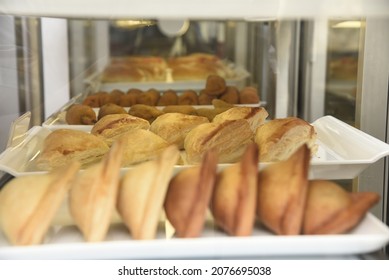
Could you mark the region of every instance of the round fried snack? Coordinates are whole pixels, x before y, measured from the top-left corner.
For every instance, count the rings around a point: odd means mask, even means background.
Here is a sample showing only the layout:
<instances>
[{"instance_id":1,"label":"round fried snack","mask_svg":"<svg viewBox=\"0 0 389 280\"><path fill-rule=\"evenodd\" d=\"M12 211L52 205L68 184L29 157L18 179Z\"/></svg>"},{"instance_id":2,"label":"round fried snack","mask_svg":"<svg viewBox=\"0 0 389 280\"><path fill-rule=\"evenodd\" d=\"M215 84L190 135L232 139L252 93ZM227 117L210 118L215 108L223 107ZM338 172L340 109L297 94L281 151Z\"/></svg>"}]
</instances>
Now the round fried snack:
<instances>
[{"instance_id":1,"label":"round fried snack","mask_svg":"<svg viewBox=\"0 0 389 280\"><path fill-rule=\"evenodd\" d=\"M99 94L94 94L89 96L88 96L83 100L82 104L85 105L89 106L93 108L99 108L100 106L100 101Z\"/></svg>"},{"instance_id":2,"label":"round fried snack","mask_svg":"<svg viewBox=\"0 0 389 280\"><path fill-rule=\"evenodd\" d=\"M126 94L121 96L120 95L119 104L117 105L124 107L130 107L136 104L136 95L134 94Z\"/></svg>"},{"instance_id":3,"label":"round fried snack","mask_svg":"<svg viewBox=\"0 0 389 280\"><path fill-rule=\"evenodd\" d=\"M135 104L137 105L133 105L128 112L131 115L142 118L147 120L151 123L159 116L163 114L164 113L153 106L150 106L142 104Z\"/></svg>"},{"instance_id":4,"label":"round fried snack","mask_svg":"<svg viewBox=\"0 0 389 280\"><path fill-rule=\"evenodd\" d=\"M222 94L219 98L224 101L230 104L239 104L239 91L236 87L232 86L227 86L227 88L225 92L223 93Z\"/></svg>"},{"instance_id":5,"label":"round fried snack","mask_svg":"<svg viewBox=\"0 0 389 280\"><path fill-rule=\"evenodd\" d=\"M178 97L178 105L198 105L198 96L195 90L186 90L179 96Z\"/></svg>"},{"instance_id":6,"label":"round fried snack","mask_svg":"<svg viewBox=\"0 0 389 280\"><path fill-rule=\"evenodd\" d=\"M205 90L201 90L199 95L198 98L198 104L201 105L211 105L212 103L212 99L213 101L216 97L209 95L205 93Z\"/></svg>"},{"instance_id":7,"label":"round fried snack","mask_svg":"<svg viewBox=\"0 0 389 280\"><path fill-rule=\"evenodd\" d=\"M111 103L115 103L114 95L113 97L110 93L106 92L101 92L99 95L99 101L100 107L106 104Z\"/></svg>"},{"instance_id":8,"label":"round fried snack","mask_svg":"<svg viewBox=\"0 0 389 280\"><path fill-rule=\"evenodd\" d=\"M256 104L260 102L259 94L257 89L253 87L244 87L240 92L240 103L243 104Z\"/></svg>"},{"instance_id":9,"label":"round fried snack","mask_svg":"<svg viewBox=\"0 0 389 280\"><path fill-rule=\"evenodd\" d=\"M115 89L110 92L111 98L112 96L113 103L119 105L121 98L121 97L125 95L126 94L122 91L118 89Z\"/></svg>"},{"instance_id":10,"label":"round fried snack","mask_svg":"<svg viewBox=\"0 0 389 280\"><path fill-rule=\"evenodd\" d=\"M103 117L107 115L114 114L127 114L126 110L122 107L113 103L107 103L101 107L98 114L98 118L99 120Z\"/></svg>"},{"instance_id":11,"label":"round fried snack","mask_svg":"<svg viewBox=\"0 0 389 280\"><path fill-rule=\"evenodd\" d=\"M158 103L160 93L157 91L153 89L151 89L146 92L142 93L137 96L137 104L142 104L152 106L156 106Z\"/></svg>"},{"instance_id":12,"label":"round fried snack","mask_svg":"<svg viewBox=\"0 0 389 280\"><path fill-rule=\"evenodd\" d=\"M214 96L218 96L222 94L226 89L226 83L225 79L220 76L216 75L209 75L206 81L205 92L206 94Z\"/></svg>"},{"instance_id":13,"label":"round fried snack","mask_svg":"<svg viewBox=\"0 0 389 280\"><path fill-rule=\"evenodd\" d=\"M66 121L68 124L75 125L92 125L97 122L96 118L96 114L94 110L89 106L80 104L75 104L70 107L66 113Z\"/></svg>"},{"instance_id":14,"label":"round fried snack","mask_svg":"<svg viewBox=\"0 0 389 280\"><path fill-rule=\"evenodd\" d=\"M157 105L160 106L177 105L178 103L178 98L177 93L173 90L166 90L159 99Z\"/></svg>"}]
</instances>

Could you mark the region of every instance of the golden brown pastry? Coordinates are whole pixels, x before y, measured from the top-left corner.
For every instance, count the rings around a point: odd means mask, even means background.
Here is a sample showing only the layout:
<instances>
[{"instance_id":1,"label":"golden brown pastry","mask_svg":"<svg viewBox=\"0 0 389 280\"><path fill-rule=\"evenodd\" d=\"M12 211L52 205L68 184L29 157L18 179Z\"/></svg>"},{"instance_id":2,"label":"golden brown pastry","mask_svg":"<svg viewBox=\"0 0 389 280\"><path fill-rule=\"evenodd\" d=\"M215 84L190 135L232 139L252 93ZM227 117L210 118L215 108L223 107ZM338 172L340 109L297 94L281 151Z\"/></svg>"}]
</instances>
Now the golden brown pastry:
<instances>
[{"instance_id":1,"label":"golden brown pastry","mask_svg":"<svg viewBox=\"0 0 389 280\"><path fill-rule=\"evenodd\" d=\"M98 116L98 120L99 120L105 116L112 114L127 114L127 112L123 107L113 103L108 103L106 104L101 106L99 110Z\"/></svg>"},{"instance_id":2,"label":"golden brown pastry","mask_svg":"<svg viewBox=\"0 0 389 280\"><path fill-rule=\"evenodd\" d=\"M380 198L378 194L371 192L363 192L349 193L340 186L333 182L322 180L313 180L309 182L307 202L304 215L303 234L339 234L347 232L358 225L370 208L376 204Z\"/></svg>"},{"instance_id":3,"label":"golden brown pastry","mask_svg":"<svg viewBox=\"0 0 389 280\"><path fill-rule=\"evenodd\" d=\"M214 117L219 114L227 110L227 108L197 108L196 111L197 111L197 115L200 116L206 117L210 122L213 121Z\"/></svg>"},{"instance_id":4,"label":"golden brown pastry","mask_svg":"<svg viewBox=\"0 0 389 280\"><path fill-rule=\"evenodd\" d=\"M181 95L178 96L178 105L198 105L198 97L197 92L196 92L193 90L185 90L187 91L183 91Z\"/></svg>"},{"instance_id":5,"label":"golden brown pastry","mask_svg":"<svg viewBox=\"0 0 389 280\"><path fill-rule=\"evenodd\" d=\"M212 214L217 225L230 235L235 236L251 236L256 215L257 185L258 163L258 149L255 143L251 143L247 148L240 162L234 164L224 169L218 174L212 198L211 206Z\"/></svg>"},{"instance_id":6,"label":"golden brown pastry","mask_svg":"<svg viewBox=\"0 0 389 280\"><path fill-rule=\"evenodd\" d=\"M214 98L211 102L214 107L215 108L220 109L218 108L222 108L226 110L231 108L235 107L234 105L226 102L220 99Z\"/></svg>"},{"instance_id":7,"label":"golden brown pastry","mask_svg":"<svg viewBox=\"0 0 389 280\"><path fill-rule=\"evenodd\" d=\"M138 95L142 93L143 93L143 91L137 88L130 88L127 92L128 95Z\"/></svg>"},{"instance_id":8,"label":"golden brown pastry","mask_svg":"<svg viewBox=\"0 0 389 280\"><path fill-rule=\"evenodd\" d=\"M108 65L104 70L101 76L101 81L104 82L110 83L125 82L143 82L147 80L147 77L145 72L140 69L121 63L113 63L115 64Z\"/></svg>"},{"instance_id":9,"label":"golden brown pastry","mask_svg":"<svg viewBox=\"0 0 389 280\"><path fill-rule=\"evenodd\" d=\"M133 129L146 129L146 130L150 128L150 124L147 120L130 115L126 113L124 114L116 114L108 115L100 119L92 128L91 132L92 134L102 138L106 142L108 146L111 146L114 141L119 138L122 134L127 132Z\"/></svg>"},{"instance_id":10,"label":"golden brown pastry","mask_svg":"<svg viewBox=\"0 0 389 280\"><path fill-rule=\"evenodd\" d=\"M180 113L190 115L197 115L197 111L196 110L193 106L187 105L168 105L170 106L166 106L161 110L165 113Z\"/></svg>"},{"instance_id":11,"label":"golden brown pastry","mask_svg":"<svg viewBox=\"0 0 389 280\"><path fill-rule=\"evenodd\" d=\"M154 160L142 163L127 171L121 181L117 205L117 209L134 239L151 239L155 238L156 233L160 216L161 216L163 204L170 179L175 165L179 156L179 151L174 145L167 148Z\"/></svg>"},{"instance_id":12,"label":"golden brown pastry","mask_svg":"<svg viewBox=\"0 0 389 280\"><path fill-rule=\"evenodd\" d=\"M120 175L120 166L123 150L123 143L117 141L111 148L101 161L89 167L79 174L75 180L70 191L69 198L69 210L76 224L82 233L86 241L91 242L96 242L104 240L110 224L112 216L114 212L117 199Z\"/></svg>"},{"instance_id":13,"label":"golden brown pastry","mask_svg":"<svg viewBox=\"0 0 389 280\"><path fill-rule=\"evenodd\" d=\"M94 94L89 96L88 96L83 100L82 104L85 105L89 106L93 108L99 108L100 106L100 99L99 94Z\"/></svg>"},{"instance_id":14,"label":"golden brown pastry","mask_svg":"<svg viewBox=\"0 0 389 280\"><path fill-rule=\"evenodd\" d=\"M226 89L226 83L225 79L218 75L209 75L206 80L206 83L204 91L207 94L213 96L220 96Z\"/></svg>"},{"instance_id":15,"label":"golden brown pastry","mask_svg":"<svg viewBox=\"0 0 389 280\"><path fill-rule=\"evenodd\" d=\"M187 237L191 238L200 236L203 228L208 208L214 188L216 178L217 160L216 153L209 151L205 155L201 165L188 168L181 171L171 179L165 200L164 207L167 218L175 229L175 232L178 237Z\"/></svg>"},{"instance_id":16,"label":"golden brown pastry","mask_svg":"<svg viewBox=\"0 0 389 280\"><path fill-rule=\"evenodd\" d=\"M232 86L227 86L225 91L223 92L219 98L224 101L230 104L239 104L239 91L236 87Z\"/></svg>"},{"instance_id":17,"label":"golden brown pastry","mask_svg":"<svg viewBox=\"0 0 389 280\"><path fill-rule=\"evenodd\" d=\"M142 104L138 104L131 106L130 110L127 112L131 115L141 118L145 119L151 123L159 116L163 114L163 112L153 106L144 105Z\"/></svg>"},{"instance_id":18,"label":"golden brown pastry","mask_svg":"<svg viewBox=\"0 0 389 280\"><path fill-rule=\"evenodd\" d=\"M177 145L179 149L184 149L184 141L186 136L192 129L200 124L209 122L207 118L205 117L190 115L179 113L165 113L157 118L150 126L150 130L161 137L169 143Z\"/></svg>"},{"instance_id":19,"label":"golden brown pastry","mask_svg":"<svg viewBox=\"0 0 389 280\"><path fill-rule=\"evenodd\" d=\"M157 105L160 106L177 105L178 103L178 97L176 91L172 90L168 90L164 92L163 92L162 96L159 98L158 103Z\"/></svg>"},{"instance_id":20,"label":"golden brown pastry","mask_svg":"<svg viewBox=\"0 0 389 280\"><path fill-rule=\"evenodd\" d=\"M220 163L232 163L238 161L242 155L246 147L251 141L253 134L247 121L242 119L238 120L227 121L219 124L217 123L209 123L201 124L191 130L187 135L184 142L184 146L186 153L188 164L197 164L201 162L204 155L208 150L213 149L217 152Z\"/></svg>"},{"instance_id":21,"label":"golden brown pastry","mask_svg":"<svg viewBox=\"0 0 389 280\"><path fill-rule=\"evenodd\" d=\"M68 124L73 125L93 125L97 120L95 111L90 106L79 104L74 104L67 110L65 119Z\"/></svg>"},{"instance_id":22,"label":"golden brown pastry","mask_svg":"<svg viewBox=\"0 0 389 280\"><path fill-rule=\"evenodd\" d=\"M241 104L258 104L260 101L259 94L257 89L253 87L245 87L240 91L239 98Z\"/></svg>"},{"instance_id":23,"label":"golden brown pastry","mask_svg":"<svg viewBox=\"0 0 389 280\"><path fill-rule=\"evenodd\" d=\"M151 131L143 129L134 129L122 134L119 139L123 139L125 145L125 149L123 153L122 166L126 167L134 164L153 159L169 146L169 143L165 140Z\"/></svg>"},{"instance_id":24,"label":"golden brown pastry","mask_svg":"<svg viewBox=\"0 0 389 280\"><path fill-rule=\"evenodd\" d=\"M257 129L260 125L264 124L267 117L268 117L268 113L265 108L261 107L233 107L219 114L214 117L213 122L217 123L221 123L228 120L244 119L247 120L250 125L252 131L255 133Z\"/></svg>"},{"instance_id":25,"label":"golden brown pastry","mask_svg":"<svg viewBox=\"0 0 389 280\"><path fill-rule=\"evenodd\" d=\"M42 243L47 232L56 213L62 204L67 194L73 179L80 166L76 161L70 164L46 174L29 175L18 177L8 182L0 192L0 227L12 245L34 245Z\"/></svg>"},{"instance_id":26,"label":"golden brown pastry","mask_svg":"<svg viewBox=\"0 0 389 280\"><path fill-rule=\"evenodd\" d=\"M51 132L44 140L41 154L38 156L36 164L39 170L51 170L68 164L73 161L79 161L83 167L100 160L106 152L108 152L109 148L103 140L92 134L82 131L67 129L60 129Z\"/></svg>"},{"instance_id":27,"label":"golden brown pastry","mask_svg":"<svg viewBox=\"0 0 389 280\"><path fill-rule=\"evenodd\" d=\"M260 159L264 162L284 160L286 159L302 145L306 143L311 151L312 155L316 153L317 149L316 138L316 133L314 127L302 119L294 117L290 117L286 118L283 118L271 120L258 127L255 134L255 139L260 151Z\"/></svg>"},{"instance_id":28,"label":"golden brown pastry","mask_svg":"<svg viewBox=\"0 0 389 280\"><path fill-rule=\"evenodd\" d=\"M286 160L275 163L268 166L259 172L258 181L257 208L257 216L260 222L270 230L275 233L281 235L297 235L301 233L305 206L308 189L308 171L310 159L310 152L307 146L303 145L293 154Z\"/></svg>"}]
</instances>

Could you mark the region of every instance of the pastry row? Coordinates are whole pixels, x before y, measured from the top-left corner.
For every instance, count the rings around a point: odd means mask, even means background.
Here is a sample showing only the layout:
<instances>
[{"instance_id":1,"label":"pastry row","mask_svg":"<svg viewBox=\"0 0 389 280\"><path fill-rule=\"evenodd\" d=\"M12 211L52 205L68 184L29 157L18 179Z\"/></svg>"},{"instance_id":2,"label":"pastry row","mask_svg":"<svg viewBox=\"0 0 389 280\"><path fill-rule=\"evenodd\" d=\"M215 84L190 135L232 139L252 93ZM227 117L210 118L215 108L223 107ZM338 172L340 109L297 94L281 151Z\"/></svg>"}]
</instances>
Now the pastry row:
<instances>
[{"instance_id":1,"label":"pastry row","mask_svg":"<svg viewBox=\"0 0 389 280\"><path fill-rule=\"evenodd\" d=\"M110 225L112 216L116 208L132 239L138 240L155 238L160 217L163 211L175 230L175 236L179 238L192 237L200 237L203 231L206 218L206 214L209 209L215 223L219 229L231 236L250 236L258 223L275 234L283 235L316 234L339 234L347 232L359 224L367 212L380 198L378 194L371 192L349 193L333 182L318 180L308 180L310 153L307 145L301 145L288 159L269 165L258 172L258 147L251 143L246 149L240 161L220 171L217 170L218 154L212 149L208 150L200 163L173 174L174 167L179 157L179 150L173 144L167 148L158 156L152 160L138 164L120 177L120 163L124 148L123 141L117 141L100 162L90 166L82 172L78 172L80 165L74 162L46 174L30 175L16 178L5 185L0 194L0 227L12 245L30 245L42 243L51 224L52 220L62 203L68 203L72 219L88 242L104 241Z\"/></svg>"},{"instance_id":2,"label":"pastry row","mask_svg":"<svg viewBox=\"0 0 389 280\"><path fill-rule=\"evenodd\" d=\"M232 78L237 74L227 64L215 55L202 53L194 53L186 56L172 57L167 59L157 56L136 56L116 57L112 58L109 64L104 70L101 76L101 81L105 83L130 82L166 81L202 80L211 75L219 75L224 78Z\"/></svg>"},{"instance_id":3,"label":"pastry row","mask_svg":"<svg viewBox=\"0 0 389 280\"><path fill-rule=\"evenodd\" d=\"M206 152L212 148L216 151L219 163L235 163L242 157L244 149L251 143L256 143L260 151L260 158L262 162L276 161L285 159L301 145L307 143L313 154L317 151L316 134L314 127L302 119L291 117L266 121L269 113L262 107L233 107L213 117L211 122L207 117L177 113L166 113L159 116L150 124L147 120L127 114L114 114L106 115L93 125L90 133L71 129L61 129L52 131L44 140L41 152L36 158L36 165L39 170L50 170L61 166L74 160L81 162L83 167L100 160L107 152L114 142L120 139L125 142L122 163L122 167L127 167L140 162L149 160L159 154L170 145L174 144L181 150L179 164L189 165L200 163Z\"/></svg>"}]
</instances>

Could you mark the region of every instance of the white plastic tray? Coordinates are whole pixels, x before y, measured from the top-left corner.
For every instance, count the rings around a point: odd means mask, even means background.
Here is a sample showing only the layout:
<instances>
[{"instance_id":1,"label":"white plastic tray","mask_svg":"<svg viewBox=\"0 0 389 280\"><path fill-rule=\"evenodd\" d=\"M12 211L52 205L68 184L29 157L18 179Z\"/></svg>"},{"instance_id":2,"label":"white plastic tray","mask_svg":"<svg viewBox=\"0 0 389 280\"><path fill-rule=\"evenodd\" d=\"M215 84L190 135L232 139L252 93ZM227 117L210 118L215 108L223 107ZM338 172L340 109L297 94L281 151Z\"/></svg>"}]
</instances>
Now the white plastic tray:
<instances>
[{"instance_id":1,"label":"white plastic tray","mask_svg":"<svg viewBox=\"0 0 389 280\"><path fill-rule=\"evenodd\" d=\"M251 237L231 237L218 230L210 223L205 228L201 237L188 239L175 238L169 228L169 224L161 225L158 232L157 238L153 240L141 241L132 240L127 230L122 224L112 225L104 242L94 243L85 243L80 232L75 226L67 226L52 228L43 245L31 246L11 246L4 236L0 234L0 259L164 259L187 258L227 258L271 256L303 256L354 255L374 252L384 247L389 241L389 228L375 217L369 213L359 225L347 234L331 235L314 235L280 236L275 235L257 225Z\"/></svg>"}]
</instances>

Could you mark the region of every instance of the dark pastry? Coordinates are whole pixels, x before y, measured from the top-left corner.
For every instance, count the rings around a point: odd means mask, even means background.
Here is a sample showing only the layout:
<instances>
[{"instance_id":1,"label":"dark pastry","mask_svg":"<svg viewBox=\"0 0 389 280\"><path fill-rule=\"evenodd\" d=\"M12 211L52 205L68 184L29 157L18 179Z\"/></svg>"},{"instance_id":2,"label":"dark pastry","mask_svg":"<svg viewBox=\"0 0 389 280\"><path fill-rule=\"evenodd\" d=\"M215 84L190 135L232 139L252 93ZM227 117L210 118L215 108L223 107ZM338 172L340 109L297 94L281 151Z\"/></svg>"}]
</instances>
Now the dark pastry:
<instances>
[{"instance_id":1,"label":"dark pastry","mask_svg":"<svg viewBox=\"0 0 389 280\"><path fill-rule=\"evenodd\" d=\"M178 97L178 105L198 105L198 97L197 93L193 90L186 90L179 96Z\"/></svg>"},{"instance_id":2,"label":"dark pastry","mask_svg":"<svg viewBox=\"0 0 389 280\"><path fill-rule=\"evenodd\" d=\"M68 124L75 125L92 125L97 122L96 118L96 114L94 110L89 106L80 104L75 104L70 107L66 113L66 121Z\"/></svg>"},{"instance_id":3,"label":"dark pastry","mask_svg":"<svg viewBox=\"0 0 389 280\"><path fill-rule=\"evenodd\" d=\"M230 104L239 104L239 91L236 87L232 86L227 86L227 88L225 92L219 97L219 99L224 101Z\"/></svg>"},{"instance_id":4,"label":"dark pastry","mask_svg":"<svg viewBox=\"0 0 389 280\"><path fill-rule=\"evenodd\" d=\"M253 87L244 87L240 92L240 97L239 97L241 105L242 104L256 104L260 102L260 100L257 89Z\"/></svg>"},{"instance_id":5,"label":"dark pastry","mask_svg":"<svg viewBox=\"0 0 389 280\"><path fill-rule=\"evenodd\" d=\"M122 107L113 103L109 103L104 105L100 108L98 115L98 119L100 120L103 117L107 115L114 114L127 114L126 110Z\"/></svg>"},{"instance_id":6,"label":"dark pastry","mask_svg":"<svg viewBox=\"0 0 389 280\"><path fill-rule=\"evenodd\" d=\"M220 76L216 75L209 75L206 81L205 92L206 94L214 96L218 96L222 94L226 89L226 83L225 79Z\"/></svg>"},{"instance_id":7,"label":"dark pastry","mask_svg":"<svg viewBox=\"0 0 389 280\"><path fill-rule=\"evenodd\" d=\"M164 113L153 106L150 106L142 104L136 104L131 107L128 113L131 115L142 118L147 120L151 123L159 116L163 114Z\"/></svg>"},{"instance_id":8,"label":"dark pastry","mask_svg":"<svg viewBox=\"0 0 389 280\"><path fill-rule=\"evenodd\" d=\"M168 90L164 92L163 92L162 96L159 98L158 103L157 105L160 106L177 105L178 103L178 98L177 93L173 90Z\"/></svg>"}]
</instances>

